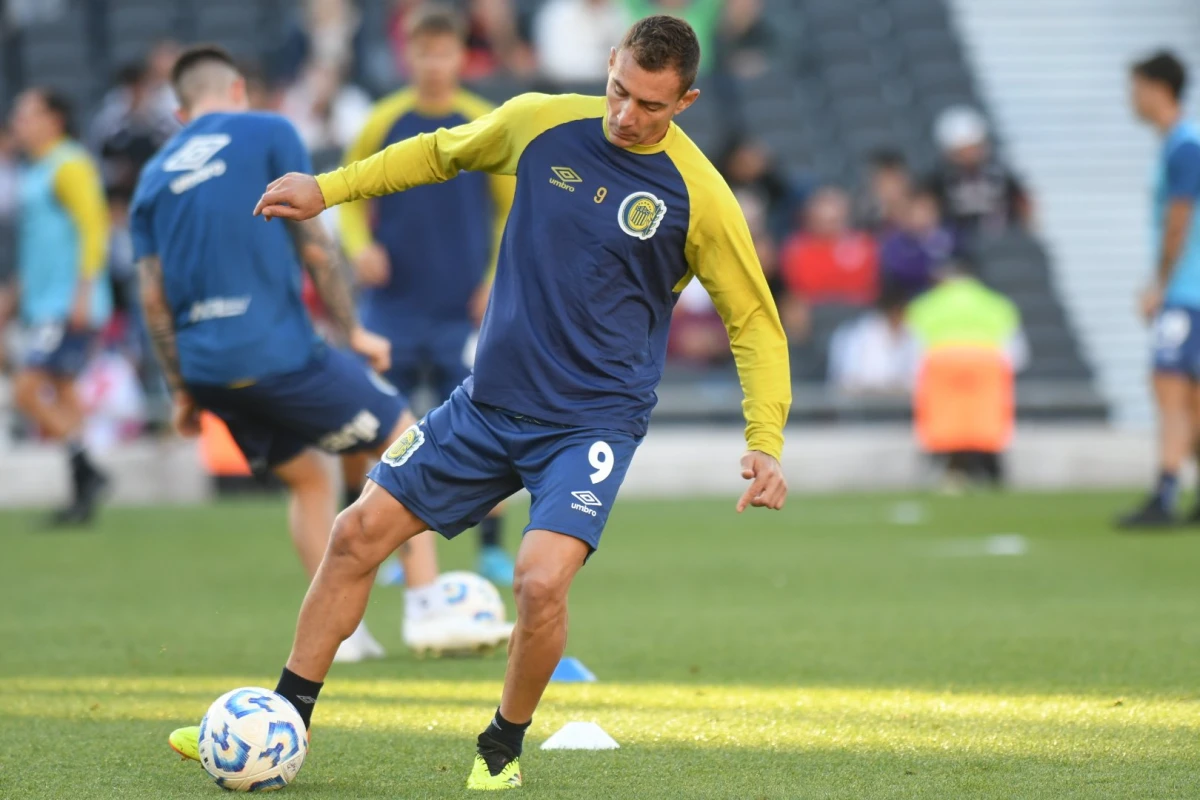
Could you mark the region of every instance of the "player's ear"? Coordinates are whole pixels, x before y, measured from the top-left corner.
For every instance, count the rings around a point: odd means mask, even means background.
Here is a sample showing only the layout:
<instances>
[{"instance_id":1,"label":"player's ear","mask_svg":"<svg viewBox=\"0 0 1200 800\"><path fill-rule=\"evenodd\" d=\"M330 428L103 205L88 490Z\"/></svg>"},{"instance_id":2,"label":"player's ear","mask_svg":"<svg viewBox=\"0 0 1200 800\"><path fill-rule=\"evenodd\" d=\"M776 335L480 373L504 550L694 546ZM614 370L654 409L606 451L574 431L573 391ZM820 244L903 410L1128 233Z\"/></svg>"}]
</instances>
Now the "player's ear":
<instances>
[{"instance_id":1,"label":"player's ear","mask_svg":"<svg viewBox=\"0 0 1200 800\"><path fill-rule=\"evenodd\" d=\"M230 87L230 92L231 98L236 106L249 108L249 96L246 81L243 77L239 77L234 80Z\"/></svg>"},{"instance_id":2,"label":"player's ear","mask_svg":"<svg viewBox=\"0 0 1200 800\"><path fill-rule=\"evenodd\" d=\"M675 111L676 115L683 112L693 104L700 95L700 89L692 88L681 96L677 104Z\"/></svg>"},{"instance_id":3,"label":"player's ear","mask_svg":"<svg viewBox=\"0 0 1200 800\"><path fill-rule=\"evenodd\" d=\"M608 68L610 72L615 67L615 63L618 51L616 47L612 47L610 50L610 56L608 64Z\"/></svg>"}]
</instances>

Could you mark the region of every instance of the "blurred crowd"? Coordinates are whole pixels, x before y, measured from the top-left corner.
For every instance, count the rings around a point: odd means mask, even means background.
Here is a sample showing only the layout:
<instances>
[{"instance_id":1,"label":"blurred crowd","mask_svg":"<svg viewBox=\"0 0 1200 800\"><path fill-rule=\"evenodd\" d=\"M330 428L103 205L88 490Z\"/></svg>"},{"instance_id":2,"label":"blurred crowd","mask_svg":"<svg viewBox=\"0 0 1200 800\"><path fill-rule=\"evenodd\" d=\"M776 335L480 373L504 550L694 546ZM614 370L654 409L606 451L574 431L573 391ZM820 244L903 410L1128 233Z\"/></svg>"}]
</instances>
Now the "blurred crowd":
<instances>
[{"instance_id":1,"label":"blurred crowd","mask_svg":"<svg viewBox=\"0 0 1200 800\"><path fill-rule=\"evenodd\" d=\"M952 283L970 281L972 242L979 236L1029 226L1032 206L1024 189L996 151L984 115L964 105L943 110L931 132L942 158L931 174L917 174L899 151L879 150L863 165L861 186L829 185L785 169L752 129L733 121L714 160L735 192L748 221L765 274L798 360L819 344L827 382L837 394L911 396L924 342L908 311L914 302ZM701 71L712 86L730 86L764 71L779 41L762 17L762 0L550 0L523 16L509 0L468 0L462 6L469 24L467 80L507 79L549 90L585 86L599 92L605 78L609 51L632 19L659 11L685 17L700 35L705 56ZM91 120L74 132L100 162L112 223L109 268L118 310L106 334L106 348L83 378L83 392L108 436L130 436L144 417L154 424L166 419L167 399L148 347L139 315L127 213L140 168L177 128L168 76L179 46L164 40L139 61L121 67ZM419 0L395 0L381 37L351 0L310 0L297 6L277 42L244 65L255 107L282 112L297 126L320 171L336 164L361 129L377 96L405 83L404 24ZM683 369L724 368L731 356L723 327L704 289L693 283L680 299L668 351L671 363ZM12 273L20 146L0 126L0 286ZM814 324L826 306L847 310L832 336L817 340ZM1013 364L1019 368L1023 351L1012 345Z\"/></svg>"}]
</instances>

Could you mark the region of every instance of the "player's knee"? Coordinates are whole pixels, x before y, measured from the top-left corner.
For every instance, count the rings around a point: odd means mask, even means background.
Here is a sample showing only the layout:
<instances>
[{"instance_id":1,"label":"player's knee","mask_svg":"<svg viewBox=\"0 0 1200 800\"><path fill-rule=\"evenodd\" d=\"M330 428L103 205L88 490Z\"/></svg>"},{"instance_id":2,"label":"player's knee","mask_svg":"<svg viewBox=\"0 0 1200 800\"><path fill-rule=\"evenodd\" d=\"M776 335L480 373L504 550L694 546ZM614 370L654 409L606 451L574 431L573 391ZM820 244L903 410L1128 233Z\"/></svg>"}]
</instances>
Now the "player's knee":
<instances>
[{"instance_id":1,"label":"player's knee","mask_svg":"<svg viewBox=\"0 0 1200 800\"><path fill-rule=\"evenodd\" d=\"M557 570L541 565L526 566L518 564L514 577L513 589L520 615L531 617L556 614L565 607L568 585L568 579Z\"/></svg>"},{"instance_id":2,"label":"player's knee","mask_svg":"<svg viewBox=\"0 0 1200 800\"><path fill-rule=\"evenodd\" d=\"M17 375L14 381L13 392L14 402L19 409L26 413L35 406L40 392L40 380L33 373L26 371Z\"/></svg>"},{"instance_id":3,"label":"player's knee","mask_svg":"<svg viewBox=\"0 0 1200 800\"><path fill-rule=\"evenodd\" d=\"M375 555L378 550L377 533L371 530L371 525L357 502L337 515L331 535L328 552L331 559L359 571L367 571L377 566L382 561L383 555L375 560Z\"/></svg>"}]
</instances>

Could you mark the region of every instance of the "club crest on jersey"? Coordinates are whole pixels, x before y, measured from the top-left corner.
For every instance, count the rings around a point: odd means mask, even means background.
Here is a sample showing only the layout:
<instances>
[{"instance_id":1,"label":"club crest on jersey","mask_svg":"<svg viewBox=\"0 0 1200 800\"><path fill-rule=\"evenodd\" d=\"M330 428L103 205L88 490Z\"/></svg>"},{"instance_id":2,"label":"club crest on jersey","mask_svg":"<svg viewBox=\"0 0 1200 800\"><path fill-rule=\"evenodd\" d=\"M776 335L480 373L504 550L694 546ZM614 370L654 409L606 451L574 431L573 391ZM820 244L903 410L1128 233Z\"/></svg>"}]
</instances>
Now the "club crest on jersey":
<instances>
[{"instance_id":1,"label":"club crest on jersey","mask_svg":"<svg viewBox=\"0 0 1200 800\"><path fill-rule=\"evenodd\" d=\"M424 433L417 424L404 431L383 455L381 461L395 467L402 466L425 441Z\"/></svg>"},{"instance_id":2,"label":"club crest on jersey","mask_svg":"<svg viewBox=\"0 0 1200 800\"><path fill-rule=\"evenodd\" d=\"M621 203L618 213L618 220L622 230L627 234L644 241L652 237L656 232L667 210L666 203L649 192L642 191L629 194Z\"/></svg>"}]
</instances>

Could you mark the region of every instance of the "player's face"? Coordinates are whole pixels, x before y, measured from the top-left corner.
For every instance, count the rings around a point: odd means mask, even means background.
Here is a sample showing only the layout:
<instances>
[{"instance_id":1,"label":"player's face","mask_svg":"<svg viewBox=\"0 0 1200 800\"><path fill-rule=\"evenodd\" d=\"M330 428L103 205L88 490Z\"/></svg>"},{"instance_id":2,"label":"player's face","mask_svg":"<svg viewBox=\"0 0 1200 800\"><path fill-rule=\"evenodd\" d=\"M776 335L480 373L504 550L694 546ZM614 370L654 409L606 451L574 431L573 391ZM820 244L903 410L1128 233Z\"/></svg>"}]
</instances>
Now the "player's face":
<instances>
[{"instance_id":1,"label":"player's face","mask_svg":"<svg viewBox=\"0 0 1200 800\"><path fill-rule=\"evenodd\" d=\"M1160 90L1155 84L1135 75L1131 82L1131 97L1132 105L1138 117L1144 120L1154 120L1155 110L1160 104Z\"/></svg>"},{"instance_id":2,"label":"player's face","mask_svg":"<svg viewBox=\"0 0 1200 800\"><path fill-rule=\"evenodd\" d=\"M607 89L607 122L610 141L621 147L654 144L661 140L665 134L673 117L689 107L700 94L695 88L682 93L678 73L672 69L653 72L641 69L629 51L614 49L610 55L609 74Z\"/></svg>"},{"instance_id":3,"label":"player's face","mask_svg":"<svg viewBox=\"0 0 1200 800\"><path fill-rule=\"evenodd\" d=\"M52 113L39 93L35 91L27 91L19 96L14 106L11 123L14 136L21 149L28 153L34 153L60 136L61 132L57 117Z\"/></svg>"},{"instance_id":4,"label":"player's face","mask_svg":"<svg viewBox=\"0 0 1200 800\"><path fill-rule=\"evenodd\" d=\"M457 36L449 34L423 34L410 41L406 51L407 64L413 83L419 91L449 91L456 88L464 65L465 57L465 48Z\"/></svg>"}]
</instances>

